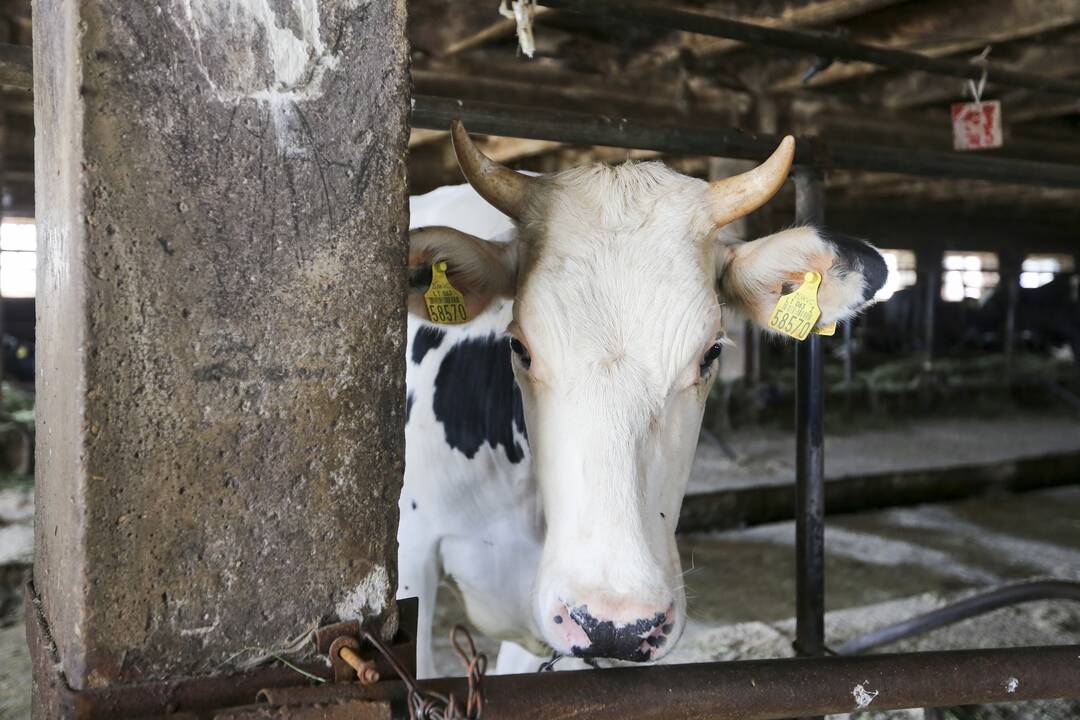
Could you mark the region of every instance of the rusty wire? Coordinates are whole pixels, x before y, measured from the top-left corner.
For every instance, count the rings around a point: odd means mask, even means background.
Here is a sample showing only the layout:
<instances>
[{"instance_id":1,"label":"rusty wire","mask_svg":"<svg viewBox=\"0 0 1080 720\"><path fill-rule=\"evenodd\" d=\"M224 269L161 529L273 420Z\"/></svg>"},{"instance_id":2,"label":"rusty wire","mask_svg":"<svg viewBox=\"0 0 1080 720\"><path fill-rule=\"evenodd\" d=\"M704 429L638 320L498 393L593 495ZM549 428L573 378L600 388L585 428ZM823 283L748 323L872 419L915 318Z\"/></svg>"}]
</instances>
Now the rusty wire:
<instances>
[{"instance_id":1,"label":"rusty wire","mask_svg":"<svg viewBox=\"0 0 1080 720\"><path fill-rule=\"evenodd\" d=\"M414 677L386 647L381 641L369 632L364 632L363 637L375 647L405 684L408 690L408 705L411 720L481 720L484 702L482 689L483 679L487 666L487 658L485 654L477 652L474 641L466 628L455 624L450 633L450 642L466 667L467 683L467 693L464 711L453 694L446 695L432 691L426 692L420 690Z\"/></svg>"}]
</instances>

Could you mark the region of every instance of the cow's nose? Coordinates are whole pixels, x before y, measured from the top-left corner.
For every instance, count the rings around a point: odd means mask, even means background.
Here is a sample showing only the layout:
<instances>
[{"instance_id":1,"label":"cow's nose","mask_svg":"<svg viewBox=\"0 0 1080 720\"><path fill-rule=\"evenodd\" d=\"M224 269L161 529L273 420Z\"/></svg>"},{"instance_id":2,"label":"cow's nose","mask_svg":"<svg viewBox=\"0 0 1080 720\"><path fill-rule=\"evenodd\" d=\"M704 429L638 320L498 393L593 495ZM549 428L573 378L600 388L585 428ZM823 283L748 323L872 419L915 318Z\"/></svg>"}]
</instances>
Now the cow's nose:
<instances>
[{"instance_id":1,"label":"cow's nose","mask_svg":"<svg viewBox=\"0 0 1080 720\"><path fill-rule=\"evenodd\" d=\"M552 619L557 628L556 632L566 638L571 654L578 657L611 658L635 662L647 662L656 655L660 655L673 629L673 606L661 611L649 612L649 608L641 608L639 618L625 622L597 617L586 604L571 605L561 604Z\"/></svg>"}]
</instances>

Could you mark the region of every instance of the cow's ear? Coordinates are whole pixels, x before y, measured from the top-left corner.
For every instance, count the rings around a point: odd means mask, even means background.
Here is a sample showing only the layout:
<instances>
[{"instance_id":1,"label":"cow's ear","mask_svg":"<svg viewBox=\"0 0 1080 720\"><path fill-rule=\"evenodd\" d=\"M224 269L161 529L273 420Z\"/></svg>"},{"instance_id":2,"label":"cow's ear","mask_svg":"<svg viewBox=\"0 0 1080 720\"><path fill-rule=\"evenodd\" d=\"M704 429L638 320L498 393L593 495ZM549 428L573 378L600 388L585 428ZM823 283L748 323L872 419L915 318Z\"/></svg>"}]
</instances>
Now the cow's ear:
<instances>
[{"instance_id":1,"label":"cow's ear","mask_svg":"<svg viewBox=\"0 0 1080 720\"><path fill-rule=\"evenodd\" d=\"M434 226L410 231L408 311L421 318L429 319L424 294L432 283L432 266L443 261L447 264L446 275L451 284L463 295L468 321L481 314L496 297L513 298L516 287L517 263L516 241L498 242L485 240L448 227Z\"/></svg>"},{"instance_id":2,"label":"cow's ear","mask_svg":"<svg viewBox=\"0 0 1080 720\"><path fill-rule=\"evenodd\" d=\"M826 233L812 227L798 227L750 242L720 247L717 260L718 288L723 301L734 306L761 326L766 327L780 297L798 288L808 271L817 271L822 277L817 296L821 314L818 324L823 325L848 319L872 301L874 296L887 280L888 270L883 258L875 248L862 240Z\"/></svg>"}]
</instances>

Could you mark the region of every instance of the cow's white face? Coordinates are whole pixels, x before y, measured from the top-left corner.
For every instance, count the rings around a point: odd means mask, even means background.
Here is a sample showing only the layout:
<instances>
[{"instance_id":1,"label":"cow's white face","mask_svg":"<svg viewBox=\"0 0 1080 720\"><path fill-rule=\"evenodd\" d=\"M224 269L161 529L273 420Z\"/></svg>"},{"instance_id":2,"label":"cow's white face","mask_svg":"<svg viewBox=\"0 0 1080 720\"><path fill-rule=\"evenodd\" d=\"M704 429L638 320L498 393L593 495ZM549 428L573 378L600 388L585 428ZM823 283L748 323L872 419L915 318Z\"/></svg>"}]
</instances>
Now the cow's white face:
<instances>
[{"instance_id":1,"label":"cow's white face","mask_svg":"<svg viewBox=\"0 0 1080 720\"><path fill-rule=\"evenodd\" d=\"M842 248L807 227L733 247L718 238L716 186L681 175L657 163L612 167L593 165L529 181L528 192L507 209L518 221L518 239L509 245L496 245L444 228L423 229L412 234L410 263L417 266L446 259L451 280L464 292L472 314L497 295L514 298L513 367L523 398L534 472L541 494L547 533L535 589L533 611L537 632L559 653L642 661L661 658L674 645L684 628L687 606L674 533L698 438L706 397L715 377L725 302L735 303L752 318L766 318L780 295L798 285L804 272L816 268L824 277L819 295L825 323L848 316L868 298L865 264L881 256L848 257ZM485 193L463 159L463 166L477 190L496 205L508 203L504 186ZM786 164L767 193L770 197L788 172Z\"/></svg>"},{"instance_id":2,"label":"cow's white face","mask_svg":"<svg viewBox=\"0 0 1080 720\"><path fill-rule=\"evenodd\" d=\"M512 326L515 375L522 391L534 467L547 522L546 541L536 588L535 616L546 640L558 651L641 660L662 656L682 632L686 604L674 531L694 454L706 397L714 376L722 328L711 242L715 229L702 205L707 184L678 174L658 164L583 168L546 179L536 196L535 220L526 220L519 229L518 281Z\"/></svg>"}]
</instances>

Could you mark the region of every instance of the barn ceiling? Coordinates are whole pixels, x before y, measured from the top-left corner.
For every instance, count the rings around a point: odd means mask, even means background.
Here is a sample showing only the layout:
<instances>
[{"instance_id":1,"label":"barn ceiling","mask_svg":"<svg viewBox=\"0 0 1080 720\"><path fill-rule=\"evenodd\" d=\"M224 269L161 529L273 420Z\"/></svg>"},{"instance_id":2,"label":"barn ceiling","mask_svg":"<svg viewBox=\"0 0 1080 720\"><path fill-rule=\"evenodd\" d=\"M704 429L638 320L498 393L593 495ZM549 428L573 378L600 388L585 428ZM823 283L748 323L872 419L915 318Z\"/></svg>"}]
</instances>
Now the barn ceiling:
<instances>
[{"instance_id":1,"label":"barn ceiling","mask_svg":"<svg viewBox=\"0 0 1080 720\"><path fill-rule=\"evenodd\" d=\"M518 50L514 23L498 14L498 0L408 0L415 93L523 106L629 116L656 122L821 136L830 139L951 152L950 103L965 100L963 81L911 72L892 71L857 63L833 63L804 83L803 76L818 59L792 52L692 34L610 24L542 7L537 9L535 58L526 58ZM930 56L969 59L990 45L992 61L1005 67L1056 77L1080 79L1080 2L1072 0L698 0L652 2L780 28L818 29L855 41L919 52ZM1025 216L1060 225L1069 238L1080 220L1080 192L1007 187L864 173L833 173L829 179L829 204L849 214L860 206L888 204L916 208L925 204L963 214ZM1005 147L985 154L1080 164L1080 98L990 86L983 97L1003 100ZM0 86L0 164L5 207L7 213L32 213L33 160L33 101L27 90ZM595 159L610 161L652 156L613 148L572 147L548 141L489 138L487 152L513 166L548 171ZM445 133L417 129L410 142L410 177L414 193L461 180ZM31 44L31 0L0 0L0 43ZM705 158L665 158L687 172L707 173Z\"/></svg>"},{"instance_id":2,"label":"barn ceiling","mask_svg":"<svg viewBox=\"0 0 1080 720\"><path fill-rule=\"evenodd\" d=\"M453 0L409 0L414 86L416 93L583 112L626 115L657 122L822 136L829 139L951 152L950 103L966 100L963 80L879 68L859 63L833 63L806 82L802 77L819 59L792 52L693 34L597 23L592 19L540 7L535 27L536 53L532 60L519 53L513 23L497 14L498 0L465 3ZM1075 0L733 0L704 2L688 1L660 4L781 28L816 29L864 43L965 60L989 46L992 62L1011 69L1066 78L1080 78L1080 4ZM861 204L896 203L917 207L920 203L993 217L1009 204L1007 215L1025 214L1058 221L1070 232L1079 218L1080 193L858 173L835 173L830 179L830 203L843 205L845 212ZM990 86L982 97L1003 100L1005 146L986 155L1080 164L1080 98ZM503 161L525 168L552 170L592 159L622 161L628 153L612 149L568 147L548 141L491 139L488 151ZM410 164L414 192L460 180L445 133L414 131ZM705 173L708 165L702 159L674 158L686 171Z\"/></svg>"}]
</instances>

